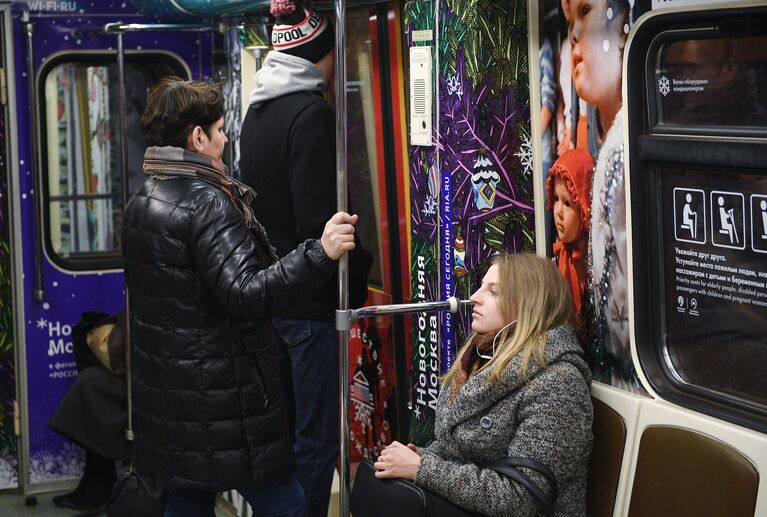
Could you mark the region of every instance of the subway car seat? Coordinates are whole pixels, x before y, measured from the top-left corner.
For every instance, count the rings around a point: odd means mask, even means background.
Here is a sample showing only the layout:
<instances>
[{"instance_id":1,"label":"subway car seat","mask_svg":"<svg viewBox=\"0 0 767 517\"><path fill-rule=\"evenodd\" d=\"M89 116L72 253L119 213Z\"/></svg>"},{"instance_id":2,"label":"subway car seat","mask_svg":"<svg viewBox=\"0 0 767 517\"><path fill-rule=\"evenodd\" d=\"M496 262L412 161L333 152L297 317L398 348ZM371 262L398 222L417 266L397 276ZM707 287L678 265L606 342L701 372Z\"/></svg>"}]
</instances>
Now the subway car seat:
<instances>
[{"instance_id":1,"label":"subway car seat","mask_svg":"<svg viewBox=\"0 0 767 517\"><path fill-rule=\"evenodd\" d=\"M676 517L681 516L712 517L754 517L759 479L758 472L748 459L729 445L694 431L667 426L647 427L643 434L640 443L628 515L630 517Z\"/></svg>"}]
</instances>

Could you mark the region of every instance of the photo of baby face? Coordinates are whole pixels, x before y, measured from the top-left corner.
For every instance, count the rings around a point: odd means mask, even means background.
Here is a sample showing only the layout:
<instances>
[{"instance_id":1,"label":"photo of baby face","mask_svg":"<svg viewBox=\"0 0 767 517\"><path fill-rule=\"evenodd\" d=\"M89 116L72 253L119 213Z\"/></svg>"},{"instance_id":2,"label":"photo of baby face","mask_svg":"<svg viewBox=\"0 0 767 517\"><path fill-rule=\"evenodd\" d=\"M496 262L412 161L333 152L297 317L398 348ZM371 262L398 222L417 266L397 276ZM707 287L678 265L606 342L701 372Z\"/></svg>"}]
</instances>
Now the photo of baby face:
<instances>
[{"instance_id":1,"label":"photo of baby face","mask_svg":"<svg viewBox=\"0 0 767 517\"><path fill-rule=\"evenodd\" d=\"M572 50L571 59L573 80L579 96L587 102L599 107L608 101L620 103L622 64L622 55L628 30L627 11L622 1L610 2L603 0L571 0L571 36Z\"/></svg>"}]
</instances>

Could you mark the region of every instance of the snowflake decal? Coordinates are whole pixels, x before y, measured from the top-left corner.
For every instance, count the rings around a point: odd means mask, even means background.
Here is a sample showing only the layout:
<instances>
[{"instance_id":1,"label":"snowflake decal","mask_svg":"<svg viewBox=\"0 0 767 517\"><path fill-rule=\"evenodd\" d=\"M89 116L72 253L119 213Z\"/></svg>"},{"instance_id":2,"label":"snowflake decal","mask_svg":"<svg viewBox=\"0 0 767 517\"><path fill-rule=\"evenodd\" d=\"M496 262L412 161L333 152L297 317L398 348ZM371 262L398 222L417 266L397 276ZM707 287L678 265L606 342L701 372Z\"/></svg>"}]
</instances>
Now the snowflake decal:
<instances>
[{"instance_id":1,"label":"snowflake decal","mask_svg":"<svg viewBox=\"0 0 767 517\"><path fill-rule=\"evenodd\" d=\"M463 93L462 85L459 80L458 76L457 74L449 77L446 82L449 95L456 94L460 98L462 97Z\"/></svg>"},{"instance_id":2,"label":"snowflake decal","mask_svg":"<svg viewBox=\"0 0 767 517\"><path fill-rule=\"evenodd\" d=\"M523 170L526 175L531 173L533 168L532 143L530 136L525 136L517 152L514 153L520 161L523 167Z\"/></svg>"},{"instance_id":3,"label":"snowflake decal","mask_svg":"<svg viewBox=\"0 0 767 517\"><path fill-rule=\"evenodd\" d=\"M670 82L667 77L663 76L659 79L658 84L659 90L661 94L665 97L670 91Z\"/></svg>"},{"instance_id":4,"label":"snowflake decal","mask_svg":"<svg viewBox=\"0 0 767 517\"><path fill-rule=\"evenodd\" d=\"M436 214L436 210L438 206L437 200L429 197L426 198L422 212L425 217L429 217Z\"/></svg>"},{"instance_id":5,"label":"snowflake decal","mask_svg":"<svg viewBox=\"0 0 767 517\"><path fill-rule=\"evenodd\" d=\"M41 318L37 320L36 325L38 329L44 329L47 325L47 320L43 318Z\"/></svg>"}]
</instances>

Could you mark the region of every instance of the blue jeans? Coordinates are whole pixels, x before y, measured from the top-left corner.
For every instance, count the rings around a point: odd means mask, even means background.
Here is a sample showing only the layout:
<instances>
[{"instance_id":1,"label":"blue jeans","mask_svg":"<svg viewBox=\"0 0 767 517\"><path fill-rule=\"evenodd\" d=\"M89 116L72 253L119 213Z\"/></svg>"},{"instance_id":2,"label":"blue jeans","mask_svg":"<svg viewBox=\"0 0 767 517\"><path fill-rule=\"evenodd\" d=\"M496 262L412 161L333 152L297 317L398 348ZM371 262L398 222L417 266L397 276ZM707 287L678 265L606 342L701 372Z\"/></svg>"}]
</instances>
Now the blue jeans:
<instances>
[{"instance_id":1,"label":"blue jeans","mask_svg":"<svg viewBox=\"0 0 767 517\"><path fill-rule=\"evenodd\" d=\"M259 487L255 489L239 490L240 494L247 500L253 511L253 517L302 517L304 508L304 495L301 486L295 477L280 485ZM213 517L216 493L183 489L169 489L164 517Z\"/></svg>"},{"instance_id":2,"label":"blue jeans","mask_svg":"<svg viewBox=\"0 0 767 517\"><path fill-rule=\"evenodd\" d=\"M303 488L306 496L306 517L327 517L332 479L339 451L339 424L338 335L333 322L279 318L273 318L274 329L287 345L291 361L296 413L296 440L294 448L298 465L297 477Z\"/></svg>"}]
</instances>

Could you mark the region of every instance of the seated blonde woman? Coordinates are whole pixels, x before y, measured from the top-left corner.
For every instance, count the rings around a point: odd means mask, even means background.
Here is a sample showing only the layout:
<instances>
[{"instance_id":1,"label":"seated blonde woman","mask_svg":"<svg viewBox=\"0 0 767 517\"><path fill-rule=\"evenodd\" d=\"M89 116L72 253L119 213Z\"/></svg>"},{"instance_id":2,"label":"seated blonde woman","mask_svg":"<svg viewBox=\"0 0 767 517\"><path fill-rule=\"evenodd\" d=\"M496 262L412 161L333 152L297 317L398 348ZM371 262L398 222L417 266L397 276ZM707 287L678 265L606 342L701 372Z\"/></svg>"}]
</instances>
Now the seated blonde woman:
<instances>
[{"instance_id":1,"label":"seated blonde woman","mask_svg":"<svg viewBox=\"0 0 767 517\"><path fill-rule=\"evenodd\" d=\"M467 510L485 515L502 517L535 515L541 510L537 500L524 486L484 466L506 457L526 457L548 466L555 476L560 493L553 503L554 516L586 516L586 490L587 468L592 447L592 407L589 390L591 377L573 327L574 315L573 304L567 283L549 259L527 254L497 256L477 291L473 294L472 333L445 378L437 403L434 442L423 448L394 442L385 448L374 465L379 478L405 478ZM547 496L552 496L552 485L536 470L521 467L521 471L537 484Z\"/></svg>"}]
</instances>

